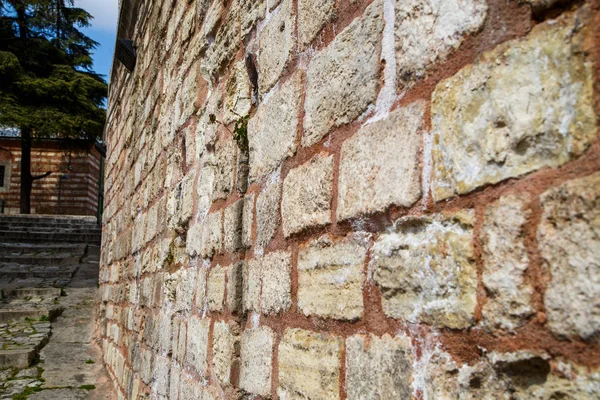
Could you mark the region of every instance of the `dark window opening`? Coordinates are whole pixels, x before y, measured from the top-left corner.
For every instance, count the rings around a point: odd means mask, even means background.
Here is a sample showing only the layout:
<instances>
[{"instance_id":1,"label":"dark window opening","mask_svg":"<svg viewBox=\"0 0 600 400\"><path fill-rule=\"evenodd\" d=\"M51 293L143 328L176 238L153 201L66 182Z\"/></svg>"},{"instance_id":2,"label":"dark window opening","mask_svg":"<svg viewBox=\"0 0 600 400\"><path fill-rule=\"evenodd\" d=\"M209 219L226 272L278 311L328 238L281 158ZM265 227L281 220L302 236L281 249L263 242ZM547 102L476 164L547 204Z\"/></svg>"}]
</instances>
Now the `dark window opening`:
<instances>
[{"instance_id":1,"label":"dark window opening","mask_svg":"<svg viewBox=\"0 0 600 400\"><path fill-rule=\"evenodd\" d=\"M0 165L0 188L4 187L5 185L5 172L6 166L2 165Z\"/></svg>"}]
</instances>

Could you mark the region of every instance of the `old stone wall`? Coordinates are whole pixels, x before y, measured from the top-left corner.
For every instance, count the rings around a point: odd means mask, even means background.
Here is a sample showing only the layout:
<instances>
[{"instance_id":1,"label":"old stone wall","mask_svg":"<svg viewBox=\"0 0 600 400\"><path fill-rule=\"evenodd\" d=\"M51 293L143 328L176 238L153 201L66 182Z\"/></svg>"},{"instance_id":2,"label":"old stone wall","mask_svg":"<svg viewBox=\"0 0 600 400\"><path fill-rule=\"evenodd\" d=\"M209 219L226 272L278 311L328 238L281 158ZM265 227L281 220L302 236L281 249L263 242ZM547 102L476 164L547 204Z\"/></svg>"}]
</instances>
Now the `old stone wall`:
<instances>
[{"instance_id":1,"label":"old stone wall","mask_svg":"<svg viewBox=\"0 0 600 400\"><path fill-rule=\"evenodd\" d=\"M107 177L101 272L100 334L106 363L122 399L154 399L587 399L600 398L600 145L598 141L600 42L600 1L512 0L123 0L120 35L130 35L137 45L137 65L131 74L117 63L113 70L109 104ZM248 143L234 141L232 133L243 133L247 121Z\"/></svg>"}]
</instances>

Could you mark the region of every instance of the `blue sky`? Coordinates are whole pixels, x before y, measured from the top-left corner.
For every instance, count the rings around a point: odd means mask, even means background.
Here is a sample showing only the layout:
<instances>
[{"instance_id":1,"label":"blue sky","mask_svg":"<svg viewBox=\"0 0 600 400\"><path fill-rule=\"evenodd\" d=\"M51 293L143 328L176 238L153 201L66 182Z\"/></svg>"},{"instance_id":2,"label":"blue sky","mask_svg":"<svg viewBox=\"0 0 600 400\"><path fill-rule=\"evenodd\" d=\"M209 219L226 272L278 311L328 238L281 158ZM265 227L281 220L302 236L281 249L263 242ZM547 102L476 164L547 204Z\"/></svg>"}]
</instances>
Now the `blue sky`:
<instances>
[{"instance_id":1,"label":"blue sky","mask_svg":"<svg viewBox=\"0 0 600 400\"><path fill-rule=\"evenodd\" d=\"M76 6L83 8L93 15L92 27L85 30L86 34L93 39L100 43L94 54L94 70L98 73L104 75L106 80L108 81L112 64L118 19L118 0L76 0Z\"/></svg>"}]
</instances>

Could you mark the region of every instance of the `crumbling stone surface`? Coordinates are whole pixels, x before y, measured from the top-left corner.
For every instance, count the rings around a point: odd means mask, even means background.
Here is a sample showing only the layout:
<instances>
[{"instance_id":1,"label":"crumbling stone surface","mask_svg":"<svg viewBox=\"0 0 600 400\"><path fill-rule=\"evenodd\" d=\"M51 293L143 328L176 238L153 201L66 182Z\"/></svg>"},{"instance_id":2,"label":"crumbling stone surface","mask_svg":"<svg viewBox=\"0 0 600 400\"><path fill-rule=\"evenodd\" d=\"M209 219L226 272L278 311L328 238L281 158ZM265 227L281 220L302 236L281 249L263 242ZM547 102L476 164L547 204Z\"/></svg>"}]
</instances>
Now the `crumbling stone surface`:
<instances>
[{"instance_id":1,"label":"crumbling stone surface","mask_svg":"<svg viewBox=\"0 0 600 400\"><path fill-rule=\"evenodd\" d=\"M272 372L271 368L274 345L274 334L272 330L266 327L254 329L244 330L241 340L240 388L250 393L265 396L269 396L271 388L270 384Z\"/></svg>"},{"instance_id":2,"label":"crumbling stone surface","mask_svg":"<svg viewBox=\"0 0 600 400\"><path fill-rule=\"evenodd\" d=\"M298 2L298 38L302 48L306 48L315 38L326 24L334 18L335 14L335 0L302 0Z\"/></svg>"}]
</instances>

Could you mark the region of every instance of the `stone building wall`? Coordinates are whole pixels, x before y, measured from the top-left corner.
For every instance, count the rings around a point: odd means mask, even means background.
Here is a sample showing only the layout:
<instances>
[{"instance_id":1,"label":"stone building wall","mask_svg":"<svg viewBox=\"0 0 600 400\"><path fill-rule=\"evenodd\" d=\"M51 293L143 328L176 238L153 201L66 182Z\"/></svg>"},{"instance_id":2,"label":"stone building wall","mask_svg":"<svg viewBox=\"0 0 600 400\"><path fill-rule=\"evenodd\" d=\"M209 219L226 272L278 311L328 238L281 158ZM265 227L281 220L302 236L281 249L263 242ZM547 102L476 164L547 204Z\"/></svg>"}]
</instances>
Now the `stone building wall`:
<instances>
[{"instance_id":1,"label":"stone building wall","mask_svg":"<svg viewBox=\"0 0 600 400\"><path fill-rule=\"evenodd\" d=\"M246 398L319 399L590 399L600 397L600 150L598 135L600 43L600 1L510 0L123 0L119 35L132 38L137 45L137 65L131 74L115 63L109 99L108 150L99 332L106 364L122 399L223 399ZM247 117L249 163L245 164L244 143L232 139Z\"/></svg>"},{"instance_id":2,"label":"stone building wall","mask_svg":"<svg viewBox=\"0 0 600 400\"><path fill-rule=\"evenodd\" d=\"M53 172L49 176L33 182L31 200L31 214L58 214L58 199L60 190L61 204L60 213L64 215L85 215L96 216L98 207L101 155L94 147L94 145L87 142L52 140L37 140L32 143L31 158L31 173L35 176L44 174L48 171ZM0 187L0 202L4 199L4 214L18 214L20 210L21 143L20 138L0 137L0 166L4 166L4 185ZM59 179L65 174L69 179Z\"/></svg>"}]
</instances>

